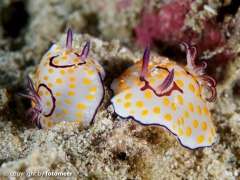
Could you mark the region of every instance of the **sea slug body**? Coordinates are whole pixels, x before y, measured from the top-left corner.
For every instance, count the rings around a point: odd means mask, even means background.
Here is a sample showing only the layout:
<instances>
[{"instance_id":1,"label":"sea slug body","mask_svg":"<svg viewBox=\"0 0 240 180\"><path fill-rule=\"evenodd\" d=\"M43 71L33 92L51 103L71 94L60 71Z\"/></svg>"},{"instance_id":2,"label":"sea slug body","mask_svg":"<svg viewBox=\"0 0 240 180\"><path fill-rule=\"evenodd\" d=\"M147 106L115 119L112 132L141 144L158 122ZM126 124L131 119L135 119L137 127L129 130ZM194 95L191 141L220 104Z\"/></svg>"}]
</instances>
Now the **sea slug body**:
<instances>
[{"instance_id":1,"label":"sea slug body","mask_svg":"<svg viewBox=\"0 0 240 180\"><path fill-rule=\"evenodd\" d=\"M194 46L189 47L186 42L180 42L185 46L187 54L187 66L178 65L170 61L164 57L152 56L149 61L150 49L149 45L146 49L142 59L126 70L118 79L114 79L111 86L115 96L111 100L115 111L120 117L127 118L131 117L138 122L144 125L159 125L164 127L176 136L182 145L190 149L196 149L202 147L208 147L213 145L215 137L215 128L212 121L211 113L208 109L205 101L201 95L201 90L203 85L210 89L212 92L212 97L205 100L212 102L216 100L216 81L211 77L207 75L203 75L202 72L208 65L204 61L202 66L195 66L194 62L196 57L197 50Z\"/></svg>"},{"instance_id":2,"label":"sea slug body","mask_svg":"<svg viewBox=\"0 0 240 180\"><path fill-rule=\"evenodd\" d=\"M66 47L62 48L56 44L53 44L50 48L44 55L41 60L40 64L37 69L37 73L34 77L34 85L28 76L29 87L28 87L32 94L30 95L19 93L18 94L24 97L31 99L32 103L32 107L25 112L25 118L30 112L34 112L34 114L30 120L33 123L36 118L38 126L44 129L51 129L51 127L63 121L76 122L83 124L91 124L96 114L97 110L101 104L105 93L103 84L106 74L102 66L96 61L90 57L87 58L90 46L89 41L81 52L72 48L72 33L70 29L68 31Z\"/></svg>"}]
</instances>

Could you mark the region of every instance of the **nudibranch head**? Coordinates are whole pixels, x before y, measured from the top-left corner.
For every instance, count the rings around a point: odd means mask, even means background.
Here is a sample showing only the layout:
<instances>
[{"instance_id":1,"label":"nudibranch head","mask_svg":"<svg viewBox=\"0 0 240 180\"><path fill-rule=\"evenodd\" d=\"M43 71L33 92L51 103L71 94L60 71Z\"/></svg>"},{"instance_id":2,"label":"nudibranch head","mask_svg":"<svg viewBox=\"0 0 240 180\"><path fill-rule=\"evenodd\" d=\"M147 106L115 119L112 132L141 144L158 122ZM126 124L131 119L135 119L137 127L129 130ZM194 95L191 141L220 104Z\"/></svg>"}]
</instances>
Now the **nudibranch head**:
<instances>
[{"instance_id":1,"label":"nudibranch head","mask_svg":"<svg viewBox=\"0 0 240 180\"><path fill-rule=\"evenodd\" d=\"M143 59L137 62L131 67L126 70L118 79L114 79L111 86L115 96L111 100L116 113L123 118L127 118L131 117L138 122L144 125L159 125L164 127L167 129L177 137L182 145L190 149L196 149L202 147L209 147L214 143L215 129L212 120L211 113L208 109L205 101L201 95L202 84L206 86L213 92L211 99L205 99L212 102L216 99L216 89L215 91L216 81L211 77L206 75L202 75L201 72L206 66L205 61L203 66L197 67L193 64L196 56L196 47L190 47L185 43L183 43L187 49L187 55L188 63L187 67L175 64L164 57L153 56L149 59L150 49L149 45L143 54ZM192 48L195 52L191 52Z\"/></svg>"},{"instance_id":2,"label":"nudibranch head","mask_svg":"<svg viewBox=\"0 0 240 180\"><path fill-rule=\"evenodd\" d=\"M72 47L72 33L70 29L68 31L66 47L62 48L54 43L42 58L40 64L37 69L37 73L34 77L34 86L28 76L28 87L32 94L30 95L19 93L18 94L24 97L31 99L32 103L32 107L25 112L25 118L30 112L34 112L34 114L30 120L33 123L36 118L37 120L37 124L44 129L49 129L54 125L62 121L77 122L84 124L91 124L96 114L97 110L101 104L105 93L103 82L106 75L104 70L98 62L88 56L90 45L89 41L81 52L73 48Z\"/></svg>"}]
</instances>

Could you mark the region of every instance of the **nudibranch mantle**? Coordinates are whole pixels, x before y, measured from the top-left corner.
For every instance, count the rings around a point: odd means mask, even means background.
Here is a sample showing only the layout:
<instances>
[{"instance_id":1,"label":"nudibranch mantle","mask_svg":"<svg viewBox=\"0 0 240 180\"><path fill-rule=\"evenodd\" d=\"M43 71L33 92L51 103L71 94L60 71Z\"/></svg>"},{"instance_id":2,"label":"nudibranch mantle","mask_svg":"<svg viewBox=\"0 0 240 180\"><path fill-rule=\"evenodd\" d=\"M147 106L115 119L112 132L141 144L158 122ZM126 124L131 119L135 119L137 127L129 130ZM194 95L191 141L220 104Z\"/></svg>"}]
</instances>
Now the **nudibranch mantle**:
<instances>
[{"instance_id":1,"label":"nudibranch mantle","mask_svg":"<svg viewBox=\"0 0 240 180\"><path fill-rule=\"evenodd\" d=\"M30 112L34 112L34 114L30 120L33 123L36 118L38 125L45 129L49 129L54 125L62 121L77 122L84 124L91 124L99 107L101 104L105 93L103 84L106 74L102 66L96 61L90 57L87 57L90 46L89 42L86 44L82 52L72 48L72 33L69 28L68 33L66 47L62 48L56 44L53 44L50 48L44 55L41 60L40 64L37 69L37 73L34 77L34 86L28 76L29 89L33 95L27 95L20 93L17 94L32 100L32 106L25 114L25 118Z\"/></svg>"},{"instance_id":2,"label":"nudibranch mantle","mask_svg":"<svg viewBox=\"0 0 240 180\"><path fill-rule=\"evenodd\" d=\"M186 67L169 61L168 58L164 57L153 56L149 59L150 48L149 45L144 54L143 59L137 62L123 73L118 79L114 79L111 86L115 96L111 99L115 112L120 116L124 118L131 118L144 125L159 125L164 127L167 129L177 137L182 145L190 149L196 149L202 147L209 147L214 143L215 133L215 128L212 121L211 113L208 109L204 100L201 95L201 91L202 85L209 85L211 90L215 90L216 81L208 75L199 75L199 67L192 66ZM195 60L196 51L192 52L186 43L182 43L187 49L187 53L188 63ZM205 100L212 101L216 100L216 93L214 92L211 98ZM192 72L196 72L194 76ZM203 68L201 65L201 71ZM191 68L191 72L188 69Z\"/></svg>"}]
</instances>

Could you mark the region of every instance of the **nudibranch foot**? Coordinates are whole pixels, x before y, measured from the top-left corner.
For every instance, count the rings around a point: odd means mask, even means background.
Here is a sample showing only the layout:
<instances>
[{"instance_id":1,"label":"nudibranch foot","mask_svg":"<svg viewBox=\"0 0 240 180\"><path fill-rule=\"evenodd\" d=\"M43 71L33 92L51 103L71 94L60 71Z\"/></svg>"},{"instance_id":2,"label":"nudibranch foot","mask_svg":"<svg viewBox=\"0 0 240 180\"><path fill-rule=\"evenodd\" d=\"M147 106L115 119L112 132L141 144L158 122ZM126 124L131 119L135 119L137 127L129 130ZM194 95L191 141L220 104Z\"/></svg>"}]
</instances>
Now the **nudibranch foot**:
<instances>
[{"instance_id":1,"label":"nudibranch foot","mask_svg":"<svg viewBox=\"0 0 240 180\"><path fill-rule=\"evenodd\" d=\"M119 78L112 81L110 88L113 90L114 96L111 100L116 114L123 118L131 118L143 125L157 125L165 127L169 131L177 137L181 145L190 149L196 149L202 147L209 147L213 145L215 137L215 128L212 122L211 112L207 108L205 102L200 95L201 91L202 85L210 87L213 93L212 97L208 101L214 101L216 96L215 91L216 82L210 76L201 74L201 71L206 67L206 63L204 61L202 66L196 67L194 63L196 56L196 47L188 47L187 43L183 43L187 50L188 67L179 65L169 61L168 58L155 56L149 58L150 50L150 46L147 47L143 55L143 59L137 62L126 70Z\"/></svg>"},{"instance_id":2,"label":"nudibranch foot","mask_svg":"<svg viewBox=\"0 0 240 180\"><path fill-rule=\"evenodd\" d=\"M207 66L207 63L204 61L202 61L203 65L201 66L196 66L195 63L196 56L197 52L197 48L194 46L190 46L185 42L180 42L179 44L185 45L184 46L186 50L187 60L187 65L186 67L189 72L190 73L192 74L200 85L204 85L205 86L212 92L212 94L211 98L206 98L206 101L213 102L216 100L217 96L216 89L215 87L217 84L216 80L212 77L208 75L203 75L202 72ZM191 52L191 49L193 49L193 52Z\"/></svg>"},{"instance_id":3,"label":"nudibranch foot","mask_svg":"<svg viewBox=\"0 0 240 180\"><path fill-rule=\"evenodd\" d=\"M97 61L90 57L88 57L90 46L90 42L86 43L82 51L75 49L72 45L73 38L71 29L68 29L66 41L66 47L62 48L56 44L53 44L50 48L44 55L41 60L40 64L37 69L37 73L34 77L34 87L29 77L27 77L29 84L28 89L31 91L32 95L26 95L21 93L17 93L21 96L32 100L32 107L26 111L25 116L27 116L30 112L34 112L34 114L30 120L33 123L37 118L37 124L45 130L50 129L55 125L63 121L74 122L82 124L92 124L97 111L103 100L105 92L103 82L106 76L106 74L102 66Z\"/></svg>"}]
</instances>

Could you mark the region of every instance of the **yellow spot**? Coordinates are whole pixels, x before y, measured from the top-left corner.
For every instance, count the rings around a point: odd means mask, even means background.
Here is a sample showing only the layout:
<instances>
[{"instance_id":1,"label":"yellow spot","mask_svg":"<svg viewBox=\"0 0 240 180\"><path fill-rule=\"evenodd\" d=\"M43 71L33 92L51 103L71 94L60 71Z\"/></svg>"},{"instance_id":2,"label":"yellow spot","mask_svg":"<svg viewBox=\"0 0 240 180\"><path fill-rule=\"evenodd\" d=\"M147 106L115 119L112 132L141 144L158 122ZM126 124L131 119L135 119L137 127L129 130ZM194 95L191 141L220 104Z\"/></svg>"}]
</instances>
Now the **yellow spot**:
<instances>
[{"instance_id":1,"label":"yellow spot","mask_svg":"<svg viewBox=\"0 0 240 180\"><path fill-rule=\"evenodd\" d=\"M140 66L138 66L134 69L137 70L143 68Z\"/></svg>"},{"instance_id":2,"label":"yellow spot","mask_svg":"<svg viewBox=\"0 0 240 180\"><path fill-rule=\"evenodd\" d=\"M56 95L57 96L61 96L61 93L57 92Z\"/></svg>"},{"instance_id":3,"label":"yellow spot","mask_svg":"<svg viewBox=\"0 0 240 180\"><path fill-rule=\"evenodd\" d=\"M131 92L130 94L129 92L126 96L125 94L125 99L127 100L131 98L132 96Z\"/></svg>"},{"instance_id":4,"label":"yellow spot","mask_svg":"<svg viewBox=\"0 0 240 180\"><path fill-rule=\"evenodd\" d=\"M61 111L65 114L68 114L68 111L64 109Z\"/></svg>"},{"instance_id":5,"label":"yellow spot","mask_svg":"<svg viewBox=\"0 0 240 180\"><path fill-rule=\"evenodd\" d=\"M56 122L53 122L53 125L56 125Z\"/></svg>"},{"instance_id":6,"label":"yellow spot","mask_svg":"<svg viewBox=\"0 0 240 180\"><path fill-rule=\"evenodd\" d=\"M44 80L48 80L48 76L46 76L45 75Z\"/></svg>"},{"instance_id":7,"label":"yellow spot","mask_svg":"<svg viewBox=\"0 0 240 180\"><path fill-rule=\"evenodd\" d=\"M177 76L180 76L179 72L175 71L174 70L174 74Z\"/></svg>"},{"instance_id":8,"label":"yellow spot","mask_svg":"<svg viewBox=\"0 0 240 180\"><path fill-rule=\"evenodd\" d=\"M76 51L77 55L78 54L82 53L80 51Z\"/></svg>"},{"instance_id":9,"label":"yellow spot","mask_svg":"<svg viewBox=\"0 0 240 180\"><path fill-rule=\"evenodd\" d=\"M53 120L53 118L51 117L48 118L51 120Z\"/></svg>"},{"instance_id":10,"label":"yellow spot","mask_svg":"<svg viewBox=\"0 0 240 180\"><path fill-rule=\"evenodd\" d=\"M48 127L51 127L52 125L49 121L48 123Z\"/></svg>"},{"instance_id":11,"label":"yellow spot","mask_svg":"<svg viewBox=\"0 0 240 180\"><path fill-rule=\"evenodd\" d=\"M167 70L163 70L162 73L167 75L168 73L168 71Z\"/></svg>"},{"instance_id":12,"label":"yellow spot","mask_svg":"<svg viewBox=\"0 0 240 180\"><path fill-rule=\"evenodd\" d=\"M198 138L198 140L197 140L199 144L203 142L204 138L203 134L202 136L201 134Z\"/></svg>"},{"instance_id":13,"label":"yellow spot","mask_svg":"<svg viewBox=\"0 0 240 180\"><path fill-rule=\"evenodd\" d=\"M146 116L148 114L148 110L143 110L142 112L142 116Z\"/></svg>"},{"instance_id":14,"label":"yellow spot","mask_svg":"<svg viewBox=\"0 0 240 180\"><path fill-rule=\"evenodd\" d=\"M166 64L170 66L175 66L175 63L169 62Z\"/></svg>"},{"instance_id":15,"label":"yellow spot","mask_svg":"<svg viewBox=\"0 0 240 180\"><path fill-rule=\"evenodd\" d=\"M139 60L141 61L137 61L136 64L138 65L142 65L143 61L144 60Z\"/></svg>"},{"instance_id":16,"label":"yellow spot","mask_svg":"<svg viewBox=\"0 0 240 180\"><path fill-rule=\"evenodd\" d=\"M132 80L134 83L140 80L138 79L140 78L135 77L137 78L135 78Z\"/></svg>"},{"instance_id":17,"label":"yellow spot","mask_svg":"<svg viewBox=\"0 0 240 180\"><path fill-rule=\"evenodd\" d=\"M83 81L86 85L91 84L91 81L88 79L84 79Z\"/></svg>"},{"instance_id":18,"label":"yellow spot","mask_svg":"<svg viewBox=\"0 0 240 180\"><path fill-rule=\"evenodd\" d=\"M198 126L198 121L196 120L193 121L193 125L196 129Z\"/></svg>"},{"instance_id":19,"label":"yellow spot","mask_svg":"<svg viewBox=\"0 0 240 180\"><path fill-rule=\"evenodd\" d=\"M151 92L147 91L146 93L145 91L145 98L149 99L149 98L153 97L152 96Z\"/></svg>"},{"instance_id":20,"label":"yellow spot","mask_svg":"<svg viewBox=\"0 0 240 180\"><path fill-rule=\"evenodd\" d=\"M72 84L68 86L73 89L77 87L73 84Z\"/></svg>"},{"instance_id":21,"label":"yellow spot","mask_svg":"<svg viewBox=\"0 0 240 180\"><path fill-rule=\"evenodd\" d=\"M53 87L52 83L48 83L49 88L50 87Z\"/></svg>"},{"instance_id":22,"label":"yellow spot","mask_svg":"<svg viewBox=\"0 0 240 180\"><path fill-rule=\"evenodd\" d=\"M93 75L93 71L88 71L88 75L91 75L89 76Z\"/></svg>"},{"instance_id":23,"label":"yellow spot","mask_svg":"<svg viewBox=\"0 0 240 180\"><path fill-rule=\"evenodd\" d=\"M133 110L128 113L133 114L134 114L134 111Z\"/></svg>"},{"instance_id":24,"label":"yellow spot","mask_svg":"<svg viewBox=\"0 0 240 180\"><path fill-rule=\"evenodd\" d=\"M72 92L68 92L68 93L69 96L73 96L76 95Z\"/></svg>"},{"instance_id":25,"label":"yellow spot","mask_svg":"<svg viewBox=\"0 0 240 180\"><path fill-rule=\"evenodd\" d=\"M58 78L57 80L56 78L56 82L59 84L63 83L62 82L62 80Z\"/></svg>"},{"instance_id":26,"label":"yellow spot","mask_svg":"<svg viewBox=\"0 0 240 180\"><path fill-rule=\"evenodd\" d=\"M189 89L193 92L195 92L195 89L193 85L191 84L189 84Z\"/></svg>"},{"instance_id":27,"label":"yellow spot","mask_svg":"<svg viewBox=\"0 0 240 180\"><path fill-rule=\"evenodd\" d=\"M61 117L61 115L60 114L56 114L56 117L60 119Z\"/></svg>"},{"instance_id":28,"label":"yellow spot","mask_svg":"<svg viewBox=\"0 0 240 180\"><path fill-rule=\"evenodd\" d=\"M214 131L212 127L211 130L211 135L214 136Z\"/></svg>"},{"instance_id":29,"label":"yellow spot","mask_svg":"<svg viewBox=\"0 0 240 180\"><path fill-rule=\"evenodd\" d=\"M31 102L31 105L34 106L35 106L35 104L32 100Z\"/></svg>"},{"instance_id":30,"label":"yellow spot","mask_svg":"<svg viewBox=\"0 0 240 180\"><path fill-rule=\"evenodd\" d=\"M119 82L123 80L125 78L122 77L117 79Z\"/></svg>"},{"instance_id":31,"label":"yellow spot","mask_svg":"<svg viewBox=\"0 0 240 180\"><path fill-rule=\"evenodd\" d=\"M209 114L208 113L208 110L205 106L203 109L205 115Z\"/></svg>"},{"instance_id":32,"label":"yellow spot","mask_svg":"<svg viewBox=\"0 0 240 180\"><path fill-rule=\"evenodd\" d=\"M75 80L74 76L73 78L72 76L70 79L71 82L74 82Z\"/></svg>"},{"instance_id":33,"label":"yellow spot","mask_svg":"<svg viewBox=\"0 0 240 180\"><path fill-rule=\"evenodd\" d=\"M51 53L48 53L47 56L51 55Z\"/></svg>"},{"instance_id":34,"label":"yellow spot","mask_svg":"<svg viewBox=\"0 0 240 180\"><path fill-rule=\"evenodd\" d=\"M201 115L201 109L199 105L197 108L199 115Z\"/></svg>"},{"instance_id":35,"label":"yellow spot","mask_svg":"<svg viewBox=\"0 0 240 180\"><path fill-rule=\"evenodd\" d=\"M121 102L121 99L119 99L116 101L117 103Z\"/></svg>"},{"instance_id":36,"label":"yellow spot","mask_svg":"<svg viewBox=\"0 0 240 180\"><path fill-rule=\"evenodd\" d=\"M38 84L40 85L41 84L41 80L39 80Z\"/></svg>"},{"instance_id":37,"label":"yellow spot","mask_svg":"<svg viewBox=\"0 0 240 180\"><path fill-rule=\"evenodd\" d=\"M65 55L67 55L71 53L69 51L65 51Z\"/></svg>"},{"instance_id":38,"label":"yellow spot","mask_svg":"<svg viewBox=\"0 0 240 180\"><path fill-rule=\"evenodd\" d=\"M166 98L164 98L163 103L164 105L168 105L169 104L169 100Z\"/></svg>"},{"instance_id":39,"label":"yellow spot","mask_svg":"<svg viewBox=\"0 0 240 180\"><path fill-rule=\"evenodd\" d=\"M191 128L189 126L186 131L186 135L189 137L191 134Z\"/></svg>"},{"instance_id":40,"label":"yellow spot","mask_svg":"<svg viewBox=\"0 0 240 180\"><path fill-rule=\"evenodd\" d=\"M170 114L166 114L165 117L166 120L171 121L172 119L171 115Z\"/></svg>"},{"instance_id":41,"label":"yellow spot","mask_svg":"<svg viewBox=\"0 0 240 180\"><path fill-rule=\"evenodd\" d=\"M92 86L89 90L92 92L96 92L97 90L97 88L93 87Z\"/></svg>"},{"instance_id":42,"label":"yellow spot","mask_svg":"<svg viewBox=\"0 0 240 180\"><path fill-rule=\"evenodd\" d=\"M40 61L43 61L45 59L43 58L42 57Z\"/></svg>"},{"instance_id":43,"label":"yellow spot","mask_svg":"<svg viewBox=\"0 0 240 180\"><path fill-rule=\"evenodd\" d=\"M161 65L162 68L167 68L167 65Z\"/></svg>"},{"instance_id":44,"label":"yellow spot","mask_svg":"<svg viewBox=\"0 0 240 180\"><path fill-rule=\"evenodd\" d=\"M207 126L206 122L203 122L202 127L203 131L206 131L207 130Z\"/></svg>"},{"instance_id":45,"label":"yellow spot","mask_svg":"<svg viewBox=\"0 0 240 180\"><path fill-rule=\"evenodd\" d=\"M68 69L68 73L72 74L74 71L72 69Z\"/></svg>"},{"instance_id":46,"label":"yellow spot","mask_svg":"<svg viewBox=\"0 0 240 180\"><path fill-rule=\"evenodd\" d=\"M96 71L99 72L101 71L97 68Z\"/></svg>"},{"instance_id":47,"label":"yellow spot","mask_svg":"<svg viewBox=\"0 0 240 180\"><path fill-rule=\"evenodd\" d=\"M48 62L45 62L44 65L44 67L47 66Z\"/></svg>"},{"instance_id":48,"label":"yellow spot","mask_svg":"<svg viewBox=\"0 0 240 180\"><path fill-rule=\"evenodd\" d=\"M63 104L59 101L57 101L57 104L59 105Z\"/></svg>"},{"instance_id":49,"label":"yellow spot","mask_svg":"<svg viewBox=\"0 0 240 180\"><path fill-rule=\"evenodd\" d=\"M179 126L183 126L184 124L184 119L181 117L179 117L178 120L178 124Z\"/></svg>"},{"instance_id":50,"label":"yellow spot","mask_svg":"<svg viewBox=\"0 0 240 180\"><path fill-rule=\"evenodd\" d=\"M41 91L39 91L39 95L42 96L43 94L43 92Z\"/></svg>"},{"instance_id":51,"label":"yellow spot","mask_svg":"<svg viewBox=\"0 0 240 180\"><path fill-rule=\"evenodd\" d=\"M154 83L155 81L155 79L150 79L149 81L150 83Z\"/></svg>"},{"instance_id":52,"label":"yellow spot","mask_svg":"<svg viewBox=\"0 0 240 180\"><path fill-rule=\"evenodd\" d=\"M47 106L51 106L51 103L49 102L47 102Z\"/></svg>"},{"instance_id":53,"label":"yellow spot","mask_svg":"<svg viewBox=\"0 0 240 180\"><path fill-rule=\"evenodd\" d=\"M54 48L57 50L58 50L62 49L59 47Z\"/></svg>"},{"instance_id":54,"label":"yellow spot","mask_svg":"<svg viewBox=\"0 0 240 180\"><path fill-rule=\"evenodd\" d=\"M69 100L65 100L65 103L70 104L71 104L71 101Z\"/></svg>"},{"instance_id":55,"label":"yellow spot","mask_svg":"<svg viewBox=\"0 0 240 180\"><path fill-rule=\"evenodd\" d=\"M87 95L87 99L92 100L95 98L93 95Z\"/></svg>"},{"instance_id":56,"label":"yellow spot","mask_svg":"<svg viewBox=\"0 0 240 180\"><path fill-rule=\"evenodd\" d=\"M132 70L127 70L121 75L124 77L126 77L131 71Z\"/></svg>"},{"instance_id":57,"label":"yellow spot","mask_svg":"<svg viewBox=\"0 0 240 180\"><path fill-rule=\"evenodd\" d=\"M148 65L148 69L151 69L153 66L154 65Z\"/></svg>"},{"instance_id":58,"label":"yellow spot","mask_svg":"<svg viewBox=\"0 0 240 180\"><path fill-rule=\"evenodd\" d=\"M45 94L48 95L50 93L47 91L45 91Z\"/></svg>"},{"instance_id":59,"label":"yellow spot","mask_svg":"<svg viewBox=\"0 0 240 180\"><path fill-rule=\"evenodd\" d=\"M60 74L64 75L66 73L64 72L66 71L62 70L61 69Z\"/></svg>"},{"instance_id":60,"label":"yellow spot","mask_svg":"<svg viewBox=\"0 0 240 180\"><path fill-rule=\"evenodd\" d=\"M174 131L176 128L176 126L174 124L173 127Z\"/></svg>"},{"instance_id":61,"label":"yellow spot","mask_svg":"<svg viewBox=\"0 0 240 180\"><path fill-rule=\"evenodd\" d=\"M127 88L124 88L120 91L122 92L127 90L131 88L132 87L125 87Z\"/></svg>"},{"instance_id":62,"label":"yellow spot","mask_svg":"<svg viewBox=\"0 0 240 180\"><path fill-rule=\"evenodd\" d=\"M47 123L46 122L45 118L44 120L43 118L43 124Z\"/></svg>"},{"instance_id":63,"label":"yellow spot","mask_svg":"<svg viewBox=\"0 0 240 180\"><path fill-rule=\"evenodd\" d=\"M143 106L143 102L142 101L138 101L136 104L137 107L140 108Z\"/></svg>"},{"instance_id":64,"label":"yellow spot","mask_svg":"<svg viewBox=\"0 0 240 180\"><path fill-rule=\"evenodd\" d=\"M54 64L59 64L59 62L60 61L56 60L55 59Z\"/></svg>"},{"instance_id":65,"label":"yellow spot","mask_svg":"<svg viewBox=\"0 0 240 180\"><path fill-rule=\"evenodd\" d=\"M76 58L75 57L74 62L78 63L76 62L79 62L79 60L80 59Z\"/></svg>"},{"instance_id":66,"label":"yellow spot","mask_svg":"<svg viewBox=\"0 0 240 180\"><path fill-rule=\"evenodd\" d=\"M126 102L124 105L124 108L127 108L131 106L131 103L130 102Z\"/></svg>"},{"instance_id":67,"label":"yellow spot","mask_svg":"<svg viewBox=\"0 0 240 180\"><path fill-rule=\"evenodd\" d=\"M182 136L183 136L183 132L184 133L180 127L179 130L179 135Z\"/></svg>"},{"instance_id":68,"label":"yellow spot","mask_svg":"<svg viewBox=\"0 0 240 180\"><path fill-rule=\"evenodd\" d=\"M79 68L79 66L75 66L72 68L77 69Z\"/></svg>"},{"instance_id":69,"label":"yellow spot","mask_svg":"<svg viewBox=\"0 0 240 180\"><path fill-rule=\"evenodd\" d=\"M76 113L77 116L81 118L83 115L80 113Z\"/></svg>"},{"instance_id":70,"label":"yellow spot","mask_svg":"<svg viewBox=\"0 0 240 180\"><path fill-rule=\"evenodd\" d=\"M183 105L183 97L182 99L181 95L178 95L177 97L179 101L180 105Z\"/></svg>"},{"instance_id":71,"label":"yellow spot","mask_svg":"<svg viewBox=\"0 0 240 180\"><path fill-rule=\"evenodd\" d=\"M84 110L85 109L85 105L81 104L77 104L77 106L80 110Z\"/></svg>"},{"instance_id":72,"label":"yellow spot","mask_svg":"<svg viewBox=\"0 0 240 180\"><path fill-rule=\"evenodd\" d=\"M53 73L53 69L49 69L48 71L49 73Z\"/></svg>"},{"instance_id":73,"label":"yellow spot","mask_svg":"<svg viewBox=\"0 0 240 180\"><path fill-rule=\"evenodd\" d=\"M144 82L140 82L136 85L139 86L140 86L144 84Z\"/></svg>"},{"instance_id":74,"label":"yellow spot","mask_svg":"<svg viewBox=\"0 0 240 180\"><path fill-rule=\"evenodd\" d=\"M162 74L158 74L157 77L158 78L163 78L163 75Z\"/></svg>"},{"instance_id":75,"label":"yellow spot","mask_svg":"<svg viewBox=\"0 0 240 180\"><path fill-rule=\"evenodd\" d=\"M97 65L98 68L101 69L101 66Z\"/></svg>"},{"instance_id":76,"label":"yellow spot","mask_svg":"<svg viewBox=\"0 0 240 180\"><path fill-rule=\"evenodd\" d=\"M119 87L122 87L126 85L126 82L121 82L120 84L119 82Z\"/></svg>"},{"instance_id":77,"label":"yellow spot","mask_svg":"<svg viewBox=\"0 0 240 180\"><path fill-rule=\"evenodd\" d=\"M181 80L177 80L177 84L181 87L183 87L183 82Z\"/></svg>"},{"instance_id":78,"label":"yellow spot","mask_svg":"<svg viewBox=\"0 0 240 180\"><path fill-rule=\"evenodd\" d=\"M149 78L151 78L152 77L150 73L148 73L147 76Z\"/></svg>"},{"instance_id":79,"label":"yellow spot","mask_svg":"<svg viewBox=\"0 0 240 180\"><path fill-rule=\"evenodd\" d=\"M159 114L160 112L160 108L159 107L155 107L153 110L153 111L155 114Z\"/></svg>"},{"instance_id":80,"label":"yellow spot","mask_svg":"<svg viewBox=\"0 0 240 180\"><path fill-rule=\"evenodd\" d=\"M60 59L65 60L68 58L65 56L64 56Z\"/></svg>"},{"instance_id":81,"label":"yellow spot","mask_svg":"<svg viewBox=\"0 0 240 180\"><path fill-rule=\"evenodd\" d=\"M176 110L176 104L174 103L173 102L171 106L172 110Z\"/></svg>"},{"instance_id":82,"label":"yellow spot","mask_svg":"<svg viewBox=\"0 0 240 180\"><path fill-rule=\"evenodd\" d=\"M46 130L46 127L42 128L45 130Z\"/></svg>"},{"instance_id":83,"label":"yellow spot","mask_svg":"<svg viewBox=\"0 0 240 180\"><path fill-rule=\"evenodd\" d=\"M188 75L185 71L181 71L181 72L184 76L188 77Z\"/></svg>"},{"instance_id":84,"label":"yellow spot","mask_svg":"<svg viewBox=\"0 0 240 180\"><path fill-rule=\"evenodd\" d=\"M212 140L210 136L208 139L209 144L210 143L212 143Z\"/></svg>"},{"instance_id":85,"label":"yellow spot","mask_svg":"<svg viewBox=\"0 0 240 180\"><path fill-rule=\"evenodd\" d=\"M189 108L191 112L194 112L194 108L191 102L189 104Z\"/></svg>"},{"instance_id":86,"label":"yellow spot","mask_svg":"<svg viewBox=\"0 0 240 180\"><path fill-rule=\"evenodd\" d=\"M196 84L197 83L196 79L192 76L191 77L192 81Z\"/></svg>"},{"instance_id":87,"label":"yellow spot","mask_svg":"<svg viewBox=\"0 0 240 180\"><path fill-rule=\"evenodd\" d=\"M78 120L75 121L79 123L82 125L82 121Z\"/></svg>"},{"instance_id":88,"label":"yellow spot","mask_svg":"<svg viewBox=\"0 0 240 180\"><path fill-rule=\"evenodd\" d=\"M189 116L189 114L186 110L184 114L187 119Z\"/></svg>"},{"instance_id":89,"label":"yellow spot","mask_svg":"<svg viewBox=\"0 0 240 180\"><path fill-rule=\"evenodd\" d=\"M94 64L95 64L95 61L93 60L90 61Z\"/></svg>"},{"instance_id":90,"label":"yellow spot","mask_svg":"<svg viewBox=\"0 0 240 180\"><path fill-rule=\"evenodd\" d=\"M200 94L200 89L198 89L196 95L197 96L201 95Z\"/></svg>"}]
</instances>

